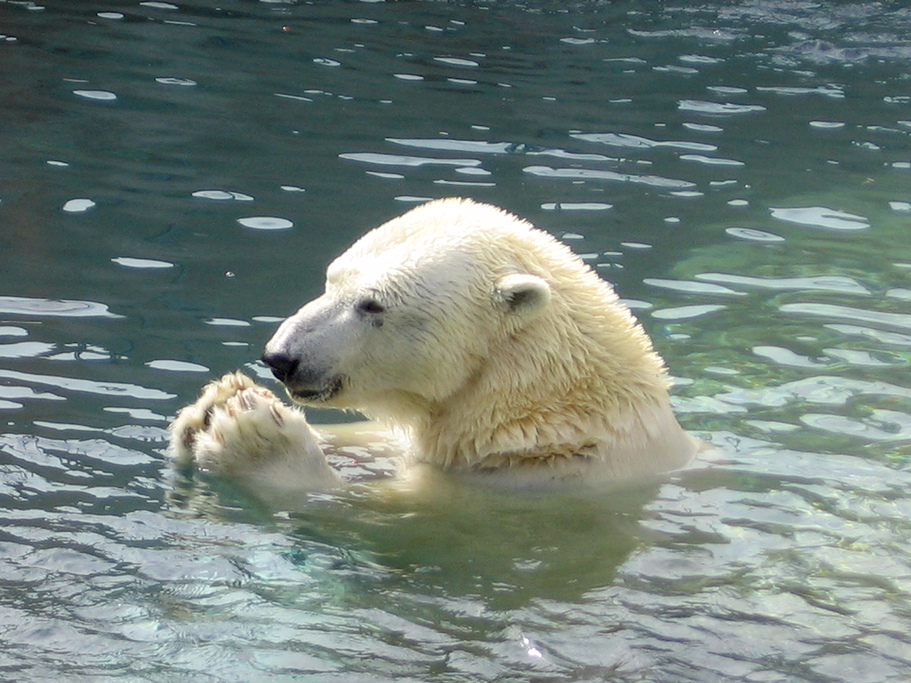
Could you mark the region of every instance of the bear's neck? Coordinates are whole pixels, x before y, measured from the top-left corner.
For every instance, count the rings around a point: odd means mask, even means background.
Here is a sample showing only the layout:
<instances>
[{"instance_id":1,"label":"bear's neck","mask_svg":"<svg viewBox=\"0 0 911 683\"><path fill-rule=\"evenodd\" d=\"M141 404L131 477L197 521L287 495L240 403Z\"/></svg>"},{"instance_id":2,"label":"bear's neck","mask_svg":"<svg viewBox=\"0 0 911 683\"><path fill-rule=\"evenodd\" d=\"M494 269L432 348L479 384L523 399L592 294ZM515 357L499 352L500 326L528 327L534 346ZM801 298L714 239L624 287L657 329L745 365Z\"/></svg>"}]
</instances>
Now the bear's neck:
<instances>
[{"instance_id":1,"label":"bear's neck","mask_svg":"<svg viewBox=\"0 0 911 683\"><path fill-rule=\"evenodd\" d=\"M603 461L608 468L621 472L664 471L689 460L689 441L677 423L667 401L652 400L634 405L614 402L610 405L596 402L585 409L559 405L546 412L525 411L509 416L497 415L495 408L482 411L447 409L414 426L412 436L416 458L448 470L491 470L505 467L552 465L561 460L588 459ZM484 398L476 397L477 405L484 405ZM593 405L603 405L598 411ZM681 445L687 453L680 452Z\"/></svg>"},{"instance_id":2,"label":"bear's neck","mask_svg":"<svg viewBox=\"0 0 911 683\"><path fill-rule=\"evenodd\" d=\"M444 401L430 407L426 415L412 426L416 458L449 470L484 470L547 466L581 460L599 460L608 476L664 471L684 464L692 454L693 442L681 429L671 411L663 365L642 331L631 318L621 317L590 332L581 327L573 337L555 340L539 331L555 329L545 322L495 348L473 379Z\"/></svg>"}]
</instances>

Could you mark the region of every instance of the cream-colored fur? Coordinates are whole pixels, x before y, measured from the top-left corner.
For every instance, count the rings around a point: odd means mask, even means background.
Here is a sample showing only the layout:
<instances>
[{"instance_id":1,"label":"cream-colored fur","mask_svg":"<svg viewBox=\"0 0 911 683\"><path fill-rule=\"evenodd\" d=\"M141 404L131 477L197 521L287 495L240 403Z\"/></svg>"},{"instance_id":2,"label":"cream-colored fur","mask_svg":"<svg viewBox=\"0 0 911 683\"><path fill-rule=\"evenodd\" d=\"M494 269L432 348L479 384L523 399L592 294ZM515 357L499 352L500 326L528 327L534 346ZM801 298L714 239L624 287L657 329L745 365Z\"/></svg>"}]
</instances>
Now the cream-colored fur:
<instances>
[{"instance_id":1,"label":"cream-colored fur","mask_svg":"<svg viewBox=\"0 0 911 683\"><path fill-rule=\"evenodd\" d=\"M666 373L645 332L609 286L565 246L543 231L495 207L456 198L426 203L368 233L329 266L325 293L286 320L267 344L265 358L297 402L359 410L402 429L410 439L409 459L449 471L468 473L519 486L571 481L593 483L627 480L677 468L691 460L697 445L679 426L671 411ZM198 417L213 411L197 404L183 411L172 429L176 451L201 463L230 460L231 467L208 467L223 472L242 470L253 446L269 451L268 420L260 420L256 441L245 442L236 457L228 456L235 433L222 425L219 456L208 445L205 420ZM290 438L287 426L303 420L302 414L266 398L261 389L244 386L240 395L263 397L286 443L302 437L300 448L309 464L317 442L311 431L298 428ZM265 416L265 410L248 410L244 398L231 410L215 408L219 422ZM322 488L327 480L323 472L311 483L304 476L301 488ZM293 459L293 446L277 448L279 460Z\"/></svg>"},{"instance_id":2,"label":"cream-colored fur","mask_svg":"<svg viewBox=\"0 0 911 683\"><path fill-rule=\"evenodd\" d=\"M262 491L326 490L341 485L342 479L328 464L317 435L310 427L301 411L285 406L270 390L257 386L246 374L230 373L206 386L198 400L180 411L170 428L170 454L178 461L186 464L193 463L203 472L240 480Z\"/></svg>"}]
</instances>

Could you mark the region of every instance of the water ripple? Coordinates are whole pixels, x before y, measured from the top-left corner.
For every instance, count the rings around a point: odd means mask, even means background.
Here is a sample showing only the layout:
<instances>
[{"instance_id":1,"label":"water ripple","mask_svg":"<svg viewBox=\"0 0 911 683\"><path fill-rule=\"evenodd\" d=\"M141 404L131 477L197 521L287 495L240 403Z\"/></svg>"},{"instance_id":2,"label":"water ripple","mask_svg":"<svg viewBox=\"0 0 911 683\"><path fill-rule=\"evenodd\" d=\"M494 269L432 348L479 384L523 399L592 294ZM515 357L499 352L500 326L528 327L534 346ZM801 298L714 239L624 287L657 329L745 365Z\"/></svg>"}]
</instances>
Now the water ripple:
<instances>
[{"instance_id":1,"label":"water ripple","mask_svg":"<svg viewBox=\"0 0 911 683\"><path fill-rule=\"evenodd\" d=\"M706 304L665 308L653 311L651 314L656 319L673 321L688 320L699 318L726 308L724 305L710 305Z\"/></svg>"},{"instance_id":2,"label":"water ripple","mask_svg":"<svg viewBox=\"0 0 911 683\"><path fill-rule=\"evenodd\" d=\"M387 138L386 141L399 145L423 149L440 150L486 154L506 154L515 146L511 143L452 139L427 139L405 138Z\"/></svg>"},{"instance_id":3,"label":"water ripple","mask_svg":"<svg viewBox=\"0 0 911 683\"><path fill-rule=\"evenodd\" d=\"M906 399L911 398L911 388L904 387L880 381L863 380L831 375L817 375L817 376L786 382L778 386L754 389L733 389L718 397L726 403L767 407L781 407L793 402L803 402L835 406L843 406L856 397L863 396L897 397Z\"/></svg>"},{"instance_id":4,"label":"water ripple","mask_svg":"<svg viewBox=\"0 0 911 683\"><path fill-rule=\"evenodd\" d=\"M820 3L785 0L684 3L551 3L201 2L51 3L1 1L4 114L18 146L1 160L0 213L7 255L0 311L0 516L0 571L3 669L23 683L52 680L247 681L251 680L642 681L902 681L907 680L911 551L911 357L911 256L907 244L910 119L907 69L911 13L901 2ZM677 375L674 406L687 426L716 446L684 472L606 496L491 493L449 482L418 500L351 492L303 497L293 514L254 499L240 486L165 465L166 422L215 373L243 365L265 382L268 369L249 360L285 314L321 288L325 262L375 221L418 201L454 192L506 206L553 231L618 286ZM358 478L392 468L351 448L335 457ZM235 220L280 216L308 228L256 234Z\"/></svg>"},{"instance_id":5,"label":"water ripple","mask_svg":"<svg viewBox=\"0 0 911 683\"><path fill-rule=\"evenodd\" d=\"M26 358L37 357L48 353L56 349L55 345L43 342L21 342L9 344L0 344L0 358L12 359L13 358Z\"/></svg>"},{"instance_id":6,"label":"water ripple","mask_svg":"<svg viewBox=\"0 0 911 683\"><path fill-rule=\"evenodd\" d=\"M252 216L237 219L238 224L251 229L265 231L286 230L294 227L293 222L285 218L269 216Z\"/></svg>"},{"instance_id":7,"label":"water ripple","mask_svg":"<svg viewBox=\"0 0 911 683\"><path fill-rule=\"evenodd\" d=\"M474 159L454 159L407 156L378 153L341 153L338 158L375 165L388 166L420 167L430 165L435 165L468 167L481 165L481 161Z\"/></svg>"},{"instance_id":8,"label":"water ripple","mask_svg":"<svg viewBox=\"0 0 911 683\"><path fill-rule=\"evenodd\" d=\"M770 289L780 291L826 291L846 294L869 295L869 290L854 279L846 276L834 275L825 275L801 277L760 277L720 273L700 273L695 276L697 280L762 289Z\"/></svg>"},{"instance_id":9,"label":"water ripple","mask_svg":"<svg viewBox=\"0 0 911 683\"><path fill-rule=\"evenodd\" d=\"M814 87L757 87L756 92L769 92L787 96L818 95L838 99L845 99L844 87L832 85L825 85Z\"/></svg>"},{"instance_id":10,"label":"water ripple","mask_svg":"<svg viewBox=\"0 0 911 683\"><path fill-rule=\"evenodd\" d=\"M106 382L51 375L21 372L0 368L0 378L21 382L40 385L47 385L75 392L109 396L128 397L141 400L167 400L175 398L175 395L157 389L153 389L134 384L122 382Z\"/></svg>"},{"instance_id":11,"label":"water ripple","mask_svg":"<svg viewBox=\"0 0 911 683\"><path fill-rule=\"evenodd\" d=\"M856 230L870 228L869 222L865 217L823 207L815 206L813 207L771 208L773 218L784 221L798 224L837 230Z\"/></svg>"},{"instance_id":12,"label":"water ripple","mask_svg":"<svg viewBox=\"0 0 911 683\"><path fill-rule=\"evenodd\" d=\"M652 175L643 175L602 170L570 168L554 168L546 166L526 166L522 171L535 176L558 179L581 180L604 180L614 182L641 184L667 189L685 189L695 187L695 183L688 181L673 179Z\"/></svg>"},{"instance_id":13,"label":"water ripple","mask_svg":"<svg viewBox=\"0 0 911 683\"><path fill-rule=\"evenodd\" d=\"M885 331L872 328L854 325L838 324L826 324L825 327L848 336L858 336L874 340L883 344L894 346L911 347L911 335Z\"/></svg>"},{"instance_id":14,"label":"water ripple","mask_svg":"<svg viewBox=\"0 0 911 683\"><path fill-rule=\"evenodd\" d=\"M679 156L681 160L693 162L711 166L717 166L736 167L745 166L744 162L738 160L715 157L709 157L704 155L687 154Z\"/></svg>"},{"instance_id":15,"label":"water ripple","mask_svg":"<svg viewBox=\"0 0 911 683\"><path fill-rule=\"evenodd\" d=\"M43 317L72 317L76 318L91 317L120 318L123 317L110 312L107 305L95 302L60 299L56 300L13 296L0 296L0 313L6 314Z\"/></svg>"},{"instance_id":16,"label":"water ripple","mask_svg":"<svg viewBox=\"0 0 911 683\"><path fill-rule=\"evenodd\" d=\"M851 322L861 321L906 330L911 330L911 315L907 314L875 311L833 304L811 303L792 303L780 305L779 310L785 313L790 313L840 319L845 319Z\"/></svg>"},{"instance_id":17,"label":"water ripple","mask_svg":"<svg viewBox=\"0 0 911 683\"><path fill-rule=\"evenodd\" d=\"M68 213L83 213L96 206L96 204L93 200L86 198L77 198L69 200L63 205L62 210Z\"/></svg>"},{"instance_id":18,"label":"water ripple","mask_svg":"<svg viewBox=\"0 0 911 683\"><path fill-rule=\"evenodd\" d=\"M886 442L898 442L907 441L911 432L911 415L891 410L881 410L873 409L869 416L862 420L854 419L842 415L809 413L805 414L800 417L801 422L815 429L858 438Z\"/></svg>"},{"instance_id":19,"label":"water ripple","mask_svg":"<svg viewBox=\"0 0 911 683\"><path fill-rule=\"evenodd\" d=\"M686 280L672 280L657 278L644 278L643 283L651 286L680 292L707 295L738 296L743 296L744 292L738 291L719 285L697 282Z\"/></svg>"},{"instance_id":20,"label":"water ripple","mask_svg":"<svg viewBox=\"0 0 911 683\"><path fill-rule=\"evenodd\" d=\"M764 242L783 242L784 238L778 235L766 231L753 228L741 227L730 227L724 231L733 237L747 241Z\"/></svg>"},{"instance_id":21,"label":"water ripple","mask_svg":"<svg viewBox=\"0 0 911 683\"><path fill-rule=\"evenodd\" d=\"M78 96L84 98L96 101L102 101L111 102L117 100L117 95L113 92L101 90L74 90L73 93Z\"/></svg>"},{"instance_id":22,"label":"water ripple","mask_svg":"<svg viewBox=\"0 0 911 683\"><path fill-rule=\"evenodd\" d=\"M718 150L716 145L687 141L662 141L634 135L613 133L600 133L588 134L574 133L569 137L588 142L593 142L617 147L645 149L664 148L678 149L690 151L699 151L710 152Z\"/></svg>"},{"instance_id":23,"label":"water ripple","mask_svg":"<svg viewBox=\"0 0 911 683\"><path fill-rule=\"evenodd\" d=\"M145 364L150 368L172 372L210 372L210 369L202 365L185 361L162 359L149 361Z\"/></svg>"},{"instance_id":24,"label":"water ripple","mask_svg":"<svg viewBox=\"0 0 911 683\"><path fill-rule=\"evenodd\" d=\"M153 259L149 259L128 257L114 257L111 261L126 268L139 269L167 269L172 268L176 265L170 262Z\"/></svg>"},{"instance_id":25,"label":"water ripple","mask_svg":"<svg viewBox=\"0 0 911 683\"><path fill-rule=\"evenodd\" d=\"M240 192L221 190L200 190L192 193L193 197L218 201L241 201L246 202L255 200L252 196Z\"/></svg>"},{"instance_id":26,"label":"water ripple","mask_svg":"<svg viewBox=\"0 0 911 683\"><path fill-rule=\"evenodd\" d=\"M722 103L707 101L688 99L679 101L678 108L683 111L714 116L727 116L757 113L766 111L766 107L759 105L738 104L726 102Z\"/></svg>"}]
</instances>

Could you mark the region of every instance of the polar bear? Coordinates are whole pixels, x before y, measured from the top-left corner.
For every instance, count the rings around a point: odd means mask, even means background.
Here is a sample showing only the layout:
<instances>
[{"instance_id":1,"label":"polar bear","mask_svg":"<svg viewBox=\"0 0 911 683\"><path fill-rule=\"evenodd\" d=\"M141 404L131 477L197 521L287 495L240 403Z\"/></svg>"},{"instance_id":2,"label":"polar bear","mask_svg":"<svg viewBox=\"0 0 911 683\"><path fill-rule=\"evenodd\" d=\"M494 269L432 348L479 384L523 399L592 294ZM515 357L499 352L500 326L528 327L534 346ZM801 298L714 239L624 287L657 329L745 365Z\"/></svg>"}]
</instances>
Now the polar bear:
<instances>
[{"instance_id":1,"label":"polar bear","mask_svg":"<svg viewBox=\"0 0 911 683\"><path fill-rule=\"evenodd\" d=\"M380 421L405 440L400 448L406 462L522 487L619 482L680 468L694 456L698 443L680 427L672 412L665 367L645 332L608 284L557 239L497 207L452 197L423 204L371 231L327 267L325 292L285 320L268 342L262 358L296 404L356 410ZM269 391L237 373L209 385L200 400L182 411L172 425L172 453L205 469L239 479L252 479L300 489L327 489L344 483L326 462L321 434L312 430L301 411L284 405Z\"/></svg>"}]
</instances>

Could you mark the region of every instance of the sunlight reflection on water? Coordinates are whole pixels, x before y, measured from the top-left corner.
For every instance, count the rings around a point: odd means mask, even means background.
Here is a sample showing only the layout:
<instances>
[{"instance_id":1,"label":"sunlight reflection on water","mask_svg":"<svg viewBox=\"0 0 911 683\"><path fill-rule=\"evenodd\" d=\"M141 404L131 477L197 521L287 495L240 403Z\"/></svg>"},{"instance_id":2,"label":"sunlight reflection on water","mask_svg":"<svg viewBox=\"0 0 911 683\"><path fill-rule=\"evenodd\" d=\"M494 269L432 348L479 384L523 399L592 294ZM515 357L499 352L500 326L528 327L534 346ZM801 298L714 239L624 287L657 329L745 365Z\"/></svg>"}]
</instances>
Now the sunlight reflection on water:
<instances>
[{"instance_id":1,"label":"sunlight reflection on water","mask_svg":"<svg viewBox=\"0 0 911 683\"><path fill-rule=\"evenodd\" d=\"M0 575L4 632L0 666L20 680L492 680L904 681L911 667L911 447L909 187L911 121L907 91L911 12L893 3L692 3L654 8L640 4L440 3L133 2L21 3L1 1L4 118L10 129L0 156L4 265L0 272ZM718 447L691 469L653 485L603 496L492 494L442 479L410 499L373 499L357 488L346 494L313 496L292 513L252 499L239 487L168 466L164 457L167 422L209 377L240 367L265 381L269 372L254 359L280 320L321 291L325 265L366 229L427 198L460 193L504 206L556 234L612 283L642 320L675 376L675 407L686 426ZM354 448L333 461L351 478L389 474L395 465Z\"/></svg>"}]
</instances>

